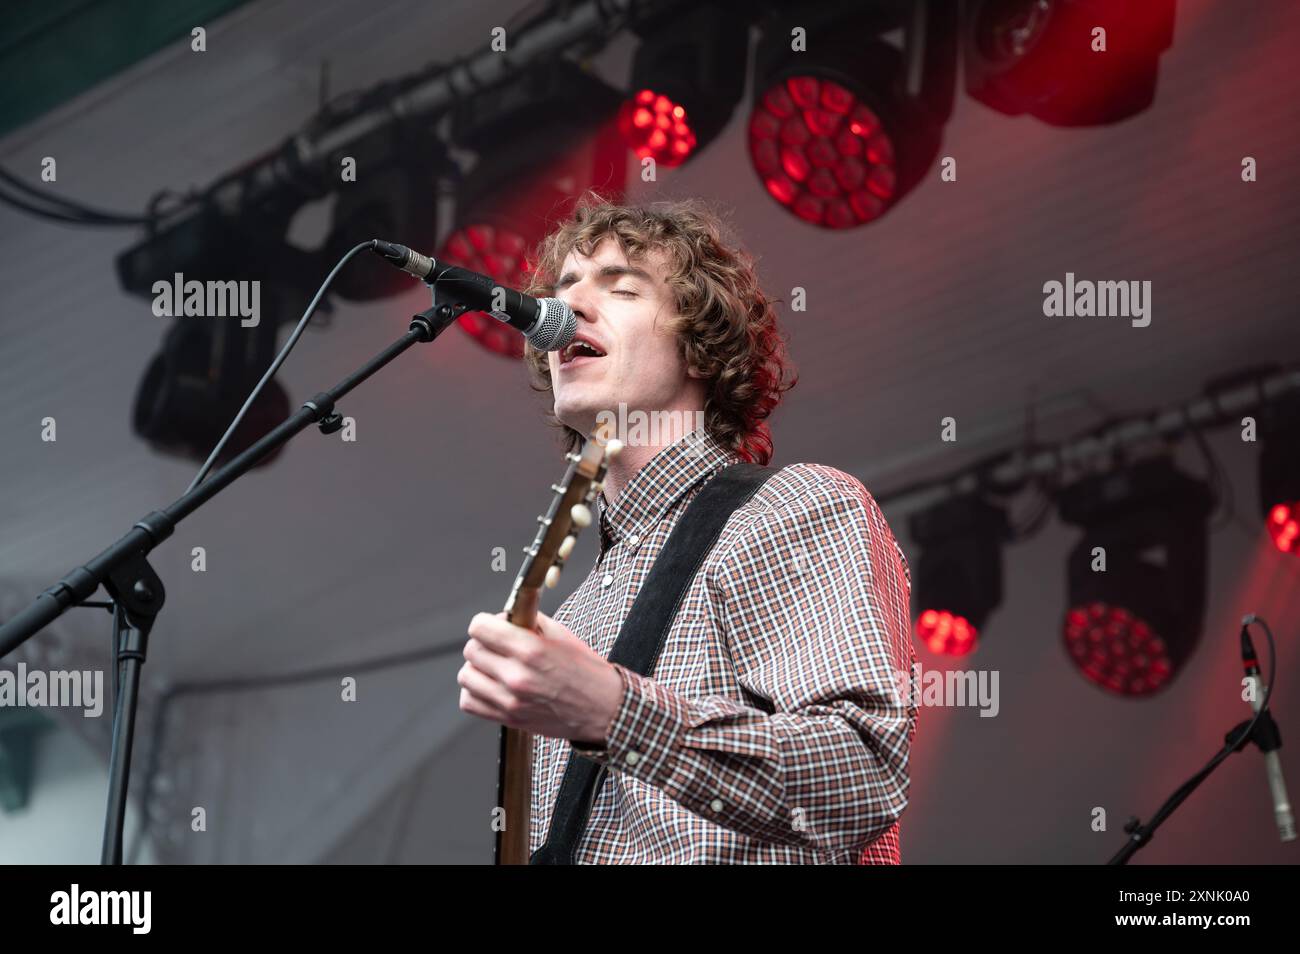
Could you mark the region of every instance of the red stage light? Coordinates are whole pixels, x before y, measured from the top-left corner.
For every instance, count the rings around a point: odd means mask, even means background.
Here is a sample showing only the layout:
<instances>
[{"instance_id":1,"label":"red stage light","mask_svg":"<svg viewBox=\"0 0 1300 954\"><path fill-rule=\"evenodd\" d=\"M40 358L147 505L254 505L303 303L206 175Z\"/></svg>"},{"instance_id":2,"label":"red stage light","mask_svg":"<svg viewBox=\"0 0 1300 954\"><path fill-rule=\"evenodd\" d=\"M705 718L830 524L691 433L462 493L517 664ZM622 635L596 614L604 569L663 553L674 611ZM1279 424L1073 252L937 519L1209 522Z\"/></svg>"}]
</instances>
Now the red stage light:
<instances>
[{"instance_id":1,"label":"red stage light","mask_svg":"<svg viewBox=\"0 0 1300 954\"><path fill-rule=\"evenodd\" d=\"M897 186L897 170L894 146L878 115L847 88L826 78L797 74L771 87L757 102L749 124L749 147L753 165L772 196L805 221L827 228L851 228L876 219L894 198Z\"/></svg>"},{"instance_id":2,"label":"red stage light","mask_svg":"<svg viewBox=\"0 0 1300 954\"><path fill-rule=\"evenodd\" d=\"M1297 545L1300 534L1300 502L1293 501L1288 503L1279 503L1273 506L1269 513L1267 527L1275 545L1279 551L1287 553L1300 553L1300 546Z\"/></svg>"},{"instance_id":3,"label":"red stage light","mask_svg":"<svg viewBox=\"0 0 1300 954\"><path fill-rule=\"evenodd\" d=\"M927 609L920 614L916 623L916 634L933 653L952 656L965 656L973 651L977 641L978 631L965 617L946 611Z\"/></svg>"},{"instance_id":4,"label":"red stage light","mask_svg":"<svg viewBox=\"0 0 1300 954\"><path fill-rule=\"evenodd\" d=\"M447 238L438 257L453 264L487 275L505 287L519 289L526 287L529 281L526 257L527 242L521 235L507 228L484 224L471 224L457 230ZM524 352L524 338L513 329L484 312L476 311L463 313L457 323L480 344L492 352L520 360Z\"/></svg>"},{"instance_id":5,"label":"red stage light","mask_svg":"<svg viewBox=\"0 0 1300 954\"><path fill-rule=\"evenodd\" d=\"M1112 692L1133 696L1148 695L1164 686L1175 669L1163 639L1144 620L1121 607L1095 602L1071 608L1066 615L1063 632L1068 653L1087 678Z\"/></svg>"},{"instance_id":6,"label":"red stage light","mask_svg":"<svg viewBox=\"0 0 1300 954\"><path fill-rule=\"evenodd\" d=\"M651 156L657 164L669 167L678 166L686 160L694 150L697 142L696 134L691 127L684 106L650 89L643 89L621 106L618 119L619 131L630 148L640 160Z\"/></svg>"},{"instance_id":7,"label":"red stage light","mask_svg":"<svg viewBox=\"0 0 1300 954\"><path fill-rule=\"evenodd\" d=\"M973 0L964 9L965 39L963 53L967 92L975 99L1006 115L1030 114L1049 124L1069 127L1108 124L1133 116L1151 106L1156 92L1159 58L1173 43L1175 0ZM1104 30L1110 46L1100 57L1089 42L1097 29Z\"/></svg>"}]
</instances>

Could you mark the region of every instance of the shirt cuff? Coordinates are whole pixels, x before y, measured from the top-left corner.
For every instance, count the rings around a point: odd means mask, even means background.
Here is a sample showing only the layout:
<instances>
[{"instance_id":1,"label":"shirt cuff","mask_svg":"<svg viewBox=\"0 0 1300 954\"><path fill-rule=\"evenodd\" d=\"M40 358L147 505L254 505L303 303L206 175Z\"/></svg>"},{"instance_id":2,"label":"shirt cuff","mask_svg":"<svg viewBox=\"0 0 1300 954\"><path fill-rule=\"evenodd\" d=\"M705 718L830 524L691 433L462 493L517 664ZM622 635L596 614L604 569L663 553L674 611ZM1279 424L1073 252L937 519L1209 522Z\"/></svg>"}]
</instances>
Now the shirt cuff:
<instances>
[{"instance_id":1,"label":"shirt cuff","mask_svg":"<svg viewBox=\"0 0 1300 954\"><path fill-rule=\"evenodd\" d=\"M592 748L576 742L571 743L575 752L602 765L624 772L645 782L662 788L666 786L673 773L673 756L678 752L689 725L690 712L688 704L679 696L648 678L613 664L624 683L623 699L603 746Z\"/></svg>"}]
</instances>

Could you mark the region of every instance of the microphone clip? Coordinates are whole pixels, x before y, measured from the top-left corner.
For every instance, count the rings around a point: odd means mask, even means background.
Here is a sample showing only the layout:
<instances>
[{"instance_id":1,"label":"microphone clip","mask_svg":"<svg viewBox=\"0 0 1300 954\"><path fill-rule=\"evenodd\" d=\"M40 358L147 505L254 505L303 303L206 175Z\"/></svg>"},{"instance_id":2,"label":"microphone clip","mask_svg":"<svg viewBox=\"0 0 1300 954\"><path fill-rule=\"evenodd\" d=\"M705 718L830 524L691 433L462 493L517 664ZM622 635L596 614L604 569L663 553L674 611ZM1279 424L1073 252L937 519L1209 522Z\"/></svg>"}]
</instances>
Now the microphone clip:
<instances>
[{"instance_id":1,"label":"microphone clip","mask_svg":"<svg viewBox=\"0 0 1300 954\"><path fill-rule=\"evenodd\" d=\"M1225 745L1230 746L1233 752L1241 752L1251 741L1264 753L1275 751L1282 746L1279 727L1273 718L1269 709L1263 709L1256 720L1249 719L1239 723L1224 736ZM1254 729L1247 734L1251 721L1255 721Z\"/></svg>"}]
</instances>

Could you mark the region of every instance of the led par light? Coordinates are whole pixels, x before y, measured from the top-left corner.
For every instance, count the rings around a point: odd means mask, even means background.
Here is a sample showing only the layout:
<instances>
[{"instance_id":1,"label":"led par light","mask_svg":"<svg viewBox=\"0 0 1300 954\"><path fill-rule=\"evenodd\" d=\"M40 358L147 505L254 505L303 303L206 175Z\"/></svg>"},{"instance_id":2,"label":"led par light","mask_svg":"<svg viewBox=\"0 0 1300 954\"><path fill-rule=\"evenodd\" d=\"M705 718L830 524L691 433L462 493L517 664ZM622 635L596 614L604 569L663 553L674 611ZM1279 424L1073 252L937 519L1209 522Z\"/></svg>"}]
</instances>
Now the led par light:
<instances>
[{"instance_id":1,"label":"led par light","mask_svg":"<svg viewBox=\"0 0 1300 954\"><path fill-rule=\"evenodd\" d=\"M618 125L626 143L641 160L651 156L659 165L670 167L680 165L714 139L730 119L745 87L749 23L732 4L705 4L681 14L674 13L637 26L636 31L643 39L633 59L630 93L619 112Z\"/></svg>"},{"instance_id":2,"label":"led par light","mask_svg":"<svg viewBox=\"0 0 1300 954\"><path fill-rule=\"evenodd\" d=\"M960 656L974 651L983 625L1002 599L1002 545L1009 535L1005 511L975 495L950 499L911 516L909 523L910 535L921 551L915 575L914 598L917 609L915 634L936 654Z\"/></svg>"},{"instance_id":3,"label":"led par light","mask_svg":"<svg viewBox=\"0 0 1300 954\"><path fill-rule=\"evenodd\" d=\"M876 220L918 184L937 156L943 127L951 111L956 68L956 5L923 1L904 9L890 4L842 7L846 11L806 26L806 51L791 50L791 30L816 16L806 7L766 21L756 56L753 106L748 131L751 164L769 194L793 214L812 225L833 229L853 228ZM902 25L905 39L901 49L881 40L881 34Z\"/></svg>"},{"instance_id":4,"label":"led par light","mask_svg":"<svg viewBox=\"0 0 1300 954\"><path fill-rule=\"evenodd\" d=\"M1140 462L1118 471L1084 478L1061 491L1057 502L1062 520L1085 531L1068 557L1067 578L1069 606L1062 629L1067 653L1088 680L1112 692L1130 696L1145 696L1166 686L1188 659L1198 642L1204 613L1207 564L1207 520L1215 501L1205 483L1176 470L1171 460L1161 457Z\"/></svg>"}]
</instances>

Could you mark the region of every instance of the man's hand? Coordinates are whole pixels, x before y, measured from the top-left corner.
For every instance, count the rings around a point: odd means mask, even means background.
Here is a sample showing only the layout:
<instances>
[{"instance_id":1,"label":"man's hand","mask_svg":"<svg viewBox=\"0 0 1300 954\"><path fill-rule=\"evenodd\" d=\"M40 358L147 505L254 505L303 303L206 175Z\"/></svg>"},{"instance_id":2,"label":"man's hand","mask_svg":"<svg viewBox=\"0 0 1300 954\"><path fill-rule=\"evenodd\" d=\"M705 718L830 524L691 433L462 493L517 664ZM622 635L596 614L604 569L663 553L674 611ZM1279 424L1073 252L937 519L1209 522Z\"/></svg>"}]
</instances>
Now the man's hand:
<instances>
[{"instance_id":1,"label":"man's hand","mask_svg":"<svg viewBox=\"0 0 1300 954\"><path fill-rule=\"evenodd\" d=\"M535 734L603 745L623 698L623 681L612 665L562 624L539 612L536 631L510 624L503 611L494 616L482 612L474 616L467 630L470 637L463 654L466 660L456 679L462 688L459 706L463 712Z\"/></svg>"}]
</instances>

